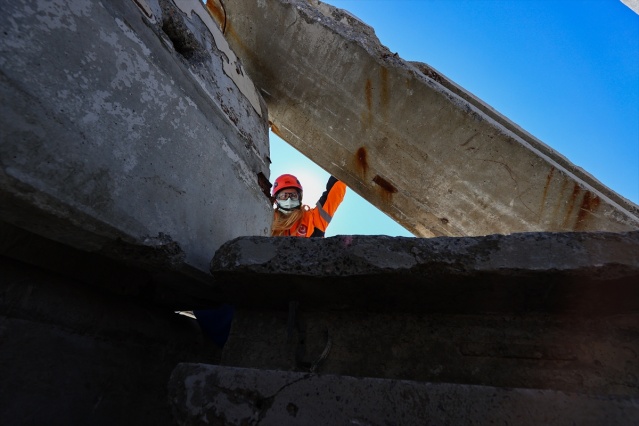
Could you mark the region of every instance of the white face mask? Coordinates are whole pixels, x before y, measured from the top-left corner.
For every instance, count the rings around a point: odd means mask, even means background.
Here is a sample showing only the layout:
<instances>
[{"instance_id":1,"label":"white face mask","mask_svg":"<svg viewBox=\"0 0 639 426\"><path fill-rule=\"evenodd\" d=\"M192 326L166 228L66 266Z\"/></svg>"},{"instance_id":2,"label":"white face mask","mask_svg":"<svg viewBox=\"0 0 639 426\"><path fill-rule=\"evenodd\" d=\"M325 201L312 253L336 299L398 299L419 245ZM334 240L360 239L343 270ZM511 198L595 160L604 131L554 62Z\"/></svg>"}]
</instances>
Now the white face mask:
<instances>
[{"instance_id":1,"label":"white face mask","mask_svg":"<svg viewBox=\"0 0 639 426\"><path fill-rule=\"evenodd\" d=\"M286 199L288 200L278 200L277 203L280 209L279 209L282 213L287 215L291 213L292 211L293 210L300 206L300 200L293 200L290 198Z\"/></svg>"}]
</instances>

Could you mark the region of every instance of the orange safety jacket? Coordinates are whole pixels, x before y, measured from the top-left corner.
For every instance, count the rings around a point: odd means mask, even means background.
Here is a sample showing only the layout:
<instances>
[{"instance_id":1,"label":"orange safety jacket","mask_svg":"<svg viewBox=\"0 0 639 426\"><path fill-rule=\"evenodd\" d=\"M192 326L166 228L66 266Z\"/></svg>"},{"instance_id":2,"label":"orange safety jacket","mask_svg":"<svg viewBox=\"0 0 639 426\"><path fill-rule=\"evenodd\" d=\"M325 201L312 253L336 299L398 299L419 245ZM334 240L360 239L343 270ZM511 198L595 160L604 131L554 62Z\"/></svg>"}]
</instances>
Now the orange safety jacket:
<instances>
[{"instance_id":1,"label":"orange safety jacket","mask_svg":"<svg viewBox=\"0 0 639 426\"><path fill-rule=\"evenodd\" d=\"M336 210L343 200L346 192L346 185L331 175L327 183L326 190L322 195L314 208L303 212L303 216L281 235L286 236L309 237L323 237L328 226Z\"/></svg>"}]
</instances>

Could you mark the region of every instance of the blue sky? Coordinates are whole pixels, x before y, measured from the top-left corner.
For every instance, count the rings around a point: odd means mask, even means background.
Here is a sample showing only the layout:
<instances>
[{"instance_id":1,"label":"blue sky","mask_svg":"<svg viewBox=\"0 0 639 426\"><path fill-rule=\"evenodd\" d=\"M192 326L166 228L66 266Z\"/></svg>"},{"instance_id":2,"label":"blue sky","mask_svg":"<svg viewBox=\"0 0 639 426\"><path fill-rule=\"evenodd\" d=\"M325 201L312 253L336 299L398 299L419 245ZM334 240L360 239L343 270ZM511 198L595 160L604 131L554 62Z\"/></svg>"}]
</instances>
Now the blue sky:
<instances>
[{"instance_id":1,"label":"blue sky","mask_svg":"<svg viewBox=\"0 0 639 426\"><path fill-rule=\"evenodd\" d=\"M635 203L639 203L639 16L618 0L332 0L325 2L348 11L373 27L381 43L404 59L426 63L487 103L514 122L585 170L611 189ZM353 192L349 190L325 235L352 234L411 236L409 232ZM305 188L305 203L314 205L329 175L275 136L271 134L271 180L283 173L297 174Z\"/></svg>"}]
</instances>

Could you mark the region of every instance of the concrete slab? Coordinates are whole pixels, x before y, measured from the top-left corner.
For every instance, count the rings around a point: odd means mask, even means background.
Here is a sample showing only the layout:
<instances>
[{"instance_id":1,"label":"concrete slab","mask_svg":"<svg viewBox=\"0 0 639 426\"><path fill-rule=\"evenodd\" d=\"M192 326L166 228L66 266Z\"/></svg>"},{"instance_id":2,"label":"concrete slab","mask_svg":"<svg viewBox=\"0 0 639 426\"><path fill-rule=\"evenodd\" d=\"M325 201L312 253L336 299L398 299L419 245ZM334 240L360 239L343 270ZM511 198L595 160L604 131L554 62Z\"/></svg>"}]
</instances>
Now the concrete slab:
<instances>
[{"instance_id":1,"label":"concrete slab","mask_svg":"<svg viewBox=\"0 0 639 426\"><path fill-rule=\"evenodd\" d=\"M326 425L459 424L474 425L497 424L536 425L542 424L563 425L631 425L639 415L639 410L636 398L590 395L530 389L505 389L477 386L423 383L416 382L245 369L193 364L179 364L172 373L169 388L174 417L179 425L223 424L228 425Z\"/></svg>"},{"instance_id":2,"label":"concrete slab","mask_svg":"<svg viewBox=\"0 0 639 426\"><path fill-rule=\"evenodd\" d=\"M179 271L188 279L209 280L208 264L212 255L223 242L240 235L266 235L270 229L271 205L264 193L268 188L269 162L266 106L218 30L199 1L175 2L170 0L102 1L23 0L0 3L1 52L0 73L0 220L79 250L95 253L154 270L156 274ZM154 251L161 256L145 256Z\"/></svg>"},{"instance_id":3,"label":"concrete slab","mask_svg":"<svg viewBox=\"0 0 639 426\"><path fill-rule=\"evenodd\" d=\"M267 102L273 131L417 236L458 236L537 231L623 231L639 229L639 207L610 190L586 172L426 64L408 63L379 43L372 29L347 12L315 0L257 0L224 2L210 0L206 3Z\"/></svg>"},{"instance_id":4,"label":"concrete slab","mask_svg":"<svg viewBox=\"0 0 639 426\"><path fill-rule=\"evenodd\" d=\"M639 395L639 231L623 233L530 233L476 237L441 237L426 239L377 236L339 236L321 239L247 237L228 242L220 248L212 261L212 272L221 292L236 306L236 315L222 357L223 366L315 372L356 376L481 385L509 388L547 389L608 395Z\"/></svg>"},{"instance_id":5,"label":"concrete slab","mask_svg":"<svg viewBox=\"0 0 639 426\"><path fill-rule=\"evenodd\" d=\"M339 236L323 239L260 237L242 237L224 244L216 253L210 265L217 285L229 301L248 307L288 309L288 301L298 301L306 307L326 309L347 309L402 312L495 313L546 312L582 314L614 314L637 312L639 306L639 231L623 233L528 233L479 237L442 237L427 239L378 236Z\"/></svg>"},{"instance_id":6,"label":"concrete slab","mask_svg":"<svg viewBox=\"0 0 639 426\"><path fill-rule=\"evenodd\" d=\"M119 241L107 245L100 252L89 252L74 248L0 221L0 255L62 275L79 282L98 291L106 291L112 295L120 296L124 300L142 301L171 310L190 310L200 308L209 308L220 303L219 294L211 290L208 284L210 277L203 281L202 274L192 274L180 267L183 253L176 249L175 243L155 246L144 246L126 243ZM126 257L126 261L115 260L115 258ZM169 267L175 265L175 271Z\"/></svg>"},{"instance_id":7,"label":"concrete slab","mask_svg":"<svg viewBox=\"0 0 639 426\"><path fill-rule=\"evenodd\" d=\"M220 350L204 337L193 320L141 300L134 301L50 272L0 256L0 403L0 417L4 425L90 425L138 424L173 425L166 385L172 371L179 361L214 363L219 360Z\"/></svg>"},{"instance_id":8,"label":"concrete slab","mask_svg":"<svg viewBox=\"0 0 639 426\"><path fill-rule=\"evenodd\" d=\"M515 314L490 313L482 314L456 314L380 312L316 309L300 303L288 312L255 308L238 308L229 337L222 354L221 365L236 367L419 381L423 382L468 384L510 388L548 389L591 394L639 396L639 314L579 315L522 312Z\"/></svg>"}]
</instances>

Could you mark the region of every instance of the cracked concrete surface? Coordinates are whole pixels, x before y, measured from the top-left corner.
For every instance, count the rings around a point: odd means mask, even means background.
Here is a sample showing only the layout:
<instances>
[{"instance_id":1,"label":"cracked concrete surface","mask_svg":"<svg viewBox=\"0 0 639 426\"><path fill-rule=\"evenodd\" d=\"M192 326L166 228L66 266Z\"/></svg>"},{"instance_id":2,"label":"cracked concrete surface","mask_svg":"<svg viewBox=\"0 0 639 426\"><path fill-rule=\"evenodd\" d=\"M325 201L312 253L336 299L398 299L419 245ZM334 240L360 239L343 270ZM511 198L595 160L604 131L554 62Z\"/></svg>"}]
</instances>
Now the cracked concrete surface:
<instances>
[{"instance_id":1,"label":"cracked concrete surface","mask_svg":"<svg viewBox=\"0 0 639 426\"><path fill-rule=\"evenodd\" d=\"M208 261L219 245L236 235L266 235L269 229L271 206L259 182L269 177L268 132L265 105L214 23L202 21L209 16L199 1L177 3L190 13L185 14L172 0L144 0L117 2L23 0L1 3L0 29L4 35L0 43L0 91L3 101L0 107L0 220L77 249L115 255L116 259L127 262L127 258L107 249L121 240L132 246L155 247L158 235L166 235L181 252L181 258L171 257L165 269L182 269L186 274L206 282ZM226 206L241 203L249 214L239 222Z\"/></svg>"},{"instance_id":2,"label":"cracked concrete surface","mask_svg":"<svg viewBox=\"0 0 639 426\"><path fill-rule=\"evenodd\" d=\"M301 302L294 316L283 310L238 308L229 339L222 354L221 365L244 368L308 372L325 349L328 335L331 340L331 350L315 372L327 374L409 380L422 382L483 385L507 388L545 389L613 396L620 395L639 397L639 379L636 366L639 361L639 316L634 313L576 315L567 313L524 311L508 314L497 312L476 313L468 312L437 313L426 308L420 312L382 312L323 310ZM489 297L500 297L493 293Z\"/></svg>"},{"instance_id":3,"label":"cracked concrete surface","mask_svg":"<svg viewBox=\"0 0 639 426\"><path fill-rule=\"evenodd\" d=\"M480 425L503 422L507 424L530 425L546 424L567 425L577 423L584 425L614 424L619 425L630 424L639 413L639 409L632 398L604 399L584 394L560 392L548 390L508 389L485 386L456 385L325 375L320 376L301 373L266 370L257 370L193 364L179 364L172 373L169 388L174 417L179 425L223 424L228 426L251 425L334 425L443 424L457 424ZM257 389L259 394L273 395L265 407L254 394Z\"/></svg>"}]
</instances>

